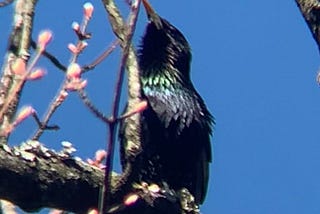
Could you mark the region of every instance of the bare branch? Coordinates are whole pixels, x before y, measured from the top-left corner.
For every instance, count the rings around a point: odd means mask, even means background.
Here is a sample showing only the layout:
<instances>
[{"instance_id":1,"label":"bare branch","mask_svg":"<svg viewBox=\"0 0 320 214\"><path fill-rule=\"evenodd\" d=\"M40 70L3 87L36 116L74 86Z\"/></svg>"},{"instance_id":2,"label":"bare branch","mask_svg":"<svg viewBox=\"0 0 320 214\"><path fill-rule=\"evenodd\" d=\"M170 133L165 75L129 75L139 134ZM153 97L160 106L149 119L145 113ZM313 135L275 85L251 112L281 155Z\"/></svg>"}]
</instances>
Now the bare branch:
<instances>
[{"instance_id":1,"label":"bare branch","mask_svg":"<svg viewBox=\"0 0 320 214\"><path fill-rule=\"evenodd\" d=\"M26 61L28 61L29 57L29 49L30 45L31 31L33 24L33 17L35 6L38 0L17 0L15 10L13 28L10 36L8 48L5 61L2 70L0 94L0 109L2 109L11 88L15 88L17 84L21 84L21 80L19 78L18 80L14 78L10 68L12 62L20 57ZM21 89L18 91L16 93L13 100L9 103L9 107L6 111L4 115L0 119L0 129L8 125L12 119L17 109L23 84L22 83ZM8 136L0 136L0 143L5 143Z\"/></svg>"},{"instance_id":2,"label":"bare branch","mask_svg":"<svg viewBox=\"0 0 320 214\"><path fill-rule=\"evenodd\" d=\"M106 51L103 51L105 52L91 63L91 64L83 66L82 68L82 72L86 72L93 69L99 64L107 57L109 56L118 45L119 44L119 40L117 40L111 43L111 44Z\"/></svg>"},{"instance_id":3,"label":"bare branch","mask_svg":"<svg viewBox=\"0 0 320 214\"><path fill-rule=\"evenodd\" d=\"M109 127L108 150L108 156L106 160L106 164L107 168L106 167L105 171L104 192L102 200L103 206L100 208L105 211L110 204L111 204L109 200L110 196L109 197L110 192L106 191L106 187L110 185L111 180L110 180L113 163L113 158L116 132L117 120L118 114L123 80L124 72L127 62L131 45L131 42L135 28L140 6L140 0L137 0L133 6L131 11L129 15L128 29L123 28L124 36L124 40L122 42L123 52L121 61L118 73L118 77L114 94L111 119L113 123L109 123Z\"/></svg>"},{"instance_id":4,"label":"bare branch","mask_svg":"<svg viewBox=\"0 0 320 214\"><path fill-rule=\"evenodd\" d=\"M63 88L63 86L59 89L57 94L54 98L50 104L42 122L39 121L39 119L40 118L36 118L36 120L39 126L34 135L32 138L34 140L38 140L45 130L48 130L48 125L49 121L53 114L63 102L65 99L67 95L67 93ZM52 126L54 127L50 130L56 130L57 126ZM64 85L65 83L62 84ZM38 122L37 120L38 119Z\"/></svg>"},{"instance_id":5,"label":"bare branch","mask_svg":"<svg viewBox=\"0 0 320 214\"><path fill-rule=\"evenodd\" d=\"M128 74L128 96L127 111L133 111L136 106L141 102L141 93L140 95L141 87L139 77L139 71L137 57L135 53L134 48L130 45L129 54L127 60L126 67ZM140 114L136 114L132 116L125 119L127 123L125 131L125 135L126 139L129 139L133 149L132 151L130 160L135 161L137 160L137 156L141 153L140 136L141 129L140 124ZM126 36L126 25L125 25L122 17L113 0L102 0L106 10L113 30L116 36L121 40L121 45L124 49L126 42L125 40ZM132 164L128 164L124 170L121 178L120 178L116 189L120 194L128 190L126 188L130 188L129 179L136 174L135 171L140 169L133 169ZM139 166L136 163L135 166Z\"/></svg>"},{"instance_id":6,"label":"bare branch","mask_svg":"<svg viewBox=\"0 0 320 214\"><path fill-rule=\"evenodd\" d=\"M109 118L107 117L93 105L87 95L84 90L78 90L78 94L81 99L83 102L96 117L100 119L106 123L110 123L111 122Z\"/></svg>"},{"instance_id":7,"label":"bare branch","mask_svg":"<svg viewBox=\"0 0 320 214\"><path fill-rule=\"evenodd\" d=\"M0 150L0 198L6 199L12 202L27 211L35 211L44 207L52 207L75 212L76 213L84 213L91 207L97 207L99 190L103 183L103 171L92 167L80 161L74 159L70 157L66 157L41 146L33 147L31 145L12 149L5 145Z\"/></svg>"},{"instance_id":8,"label":"bare branch","mask_svg":"<svg viewBox=\"0 0 320 214\"><path fill-rule=\"evenodd\" d=\"M305 20L308 25L311 32L318 46L318 49L320 49L320 2L317 0L296 0L296 2Z\"/></svg>"},{"instance_id":9,"label":"bare branch","mask_svg":"<svg viewBox=\"0 0 320 214\"><path fill-rule=\"evenodd\" d=\"M103 184L103 171L98 168L87 164L79 159L68 156L64 153L58 153L48 149L36 141L30 141L18 147L11 148L6 145L0 145L0 198L10 201L24 210L28 212L34 212L46 207L53 208L78 213L86 213L89 209L97 207L100 190ZM189 214L199 214L197 207L194 204L193 196L185 190L177 193L165 187L161 188L160 187L154 188L152 184L141 183L133 185L131 190L126 195L118 197L111 195L112 206L107 213L119 214L138 213ZM110 189L113 193L120 176L113 172ZM136 201L129 200L129 196L137 196Z\"/></svg>"},{"instance_id":10,"label":"bare branch","mask_svg":"<svg viewBox=\"0 0 320 214\"><path fill-rule=\"evenodd\" d=\"M62 64L57 58L47 51L45 51L47 50L43 51L42 55L49 59L58 69L65 72L67 69L67 67ZM36 45L37 46L35 42L32 39L31 44L32 48L35 49L36 49Z\"/></svg>"}]
</instances>

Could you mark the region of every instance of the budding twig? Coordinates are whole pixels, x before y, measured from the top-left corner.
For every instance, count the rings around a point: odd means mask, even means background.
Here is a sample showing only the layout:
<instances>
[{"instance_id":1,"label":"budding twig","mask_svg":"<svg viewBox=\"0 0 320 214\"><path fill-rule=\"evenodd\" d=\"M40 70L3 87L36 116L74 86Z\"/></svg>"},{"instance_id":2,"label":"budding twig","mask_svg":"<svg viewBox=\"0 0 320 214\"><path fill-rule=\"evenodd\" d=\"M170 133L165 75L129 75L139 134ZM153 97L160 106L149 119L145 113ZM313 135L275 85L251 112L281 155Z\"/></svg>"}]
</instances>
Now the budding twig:
<instances>
[{"instance_id":1,"label":"budding twig","mask_svg":"<svg viewBox=\"0 0 320 214\"><path fill-rule=\"evenodd\" d=\"M55 56L48 52L49 51L44 50L42 54L44 56L50 60L58 69L65 72L67 69L67 67L60 62ZM34 49L36 49L36 42L32 40L31 43L31 47Z\"/></svg>"},{"instance_id":2,"label":"budding twig","mask_svg":"<svg viewBox=\"0 0 320 214\"><path fill-rule=\"evenodd\" d=\"M13 64L11 65L12 71L15 75L17 82L11 89L9 94L4 103L0 111L0 120L2 119L5 113L8 109L14 99L16 99L17 95L22 89L23 86L35 65L38 61L41 55L41 54L45 49L45 48L50 41L52 37L52 33L49 31L44 31L40 33L38 37L37 48L34 56L30 62L27 66L25 60L21 59L17 59L15 63L19 63L18 67ZM16 70L13 69L18 69Z\"/></svg>"},{"instance_id":3,"label":"budding twig","mask_svg":"<svg viewBox=\"0 0 320 214\"><path fill-rule=\"evenodd\" d=\"M43 133L46 129L50 129L54 130L58 129L58 126L54 126L50 128L50 126L47 126L48 123L50 119L53 114L66 98L68 94L65 90L61 89L60 89L58 94L55 97L49 106L49 107L46 114L45 114L43 122L40 122L39 118L35 118L38 124L38 128L34 135L33 134L32 140L38 140Z\"/></svg>"},{"instance_id":4,"label":"budding twig","mask_svg":"<svg viewBox=\"0 0 320 214\"><path fill-rule=\"evenodd\" d=\"M84 90L78 90L78 94L81 99L83 102L96 117L100 119L106 123L109 123L110 122L108 117L107 117L93 105L87 95Z\"/></svg>"}]
</instances>

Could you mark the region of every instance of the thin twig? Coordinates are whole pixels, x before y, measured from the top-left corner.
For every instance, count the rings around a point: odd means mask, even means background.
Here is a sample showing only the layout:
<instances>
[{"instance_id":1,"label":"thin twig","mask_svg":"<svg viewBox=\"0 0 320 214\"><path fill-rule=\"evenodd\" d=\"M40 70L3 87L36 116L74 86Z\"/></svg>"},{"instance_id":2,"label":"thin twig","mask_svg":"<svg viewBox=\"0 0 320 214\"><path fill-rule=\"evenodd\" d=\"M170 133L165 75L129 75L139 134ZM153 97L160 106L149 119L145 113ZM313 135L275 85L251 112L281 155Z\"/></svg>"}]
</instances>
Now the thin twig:
<instances>
[{"instance_id":1,"label":"thin twig","mask_svg":"<svg viewBox=\"0 0 320 214\"><path fill-rule=\"evenodd\" d=\"M62 103L65 99L67 95L66 89L70 79L69 80L67 76L66 77L63 82L59 89L57 94L54 98L49 107L46 114L45 113L44 119L42 123L41 122L42 126L38 127L38 129L32 138L33 140L37 140L43 133L50 119L53 114ZM89 38L86 33L86 29L90 18L84 15L83 18L80 31L76 31L76 33L78 37L77 45L76 46L77 50L76 52L72 52L71 60L70 61L70 65L76 62L78 58L84 47L82 46L83 44L83 40L84 40ZM65 68L66 71L69 68Z\"/></svg>"},{"instance_id":2,"label":"thin twig","mask_svg":"<svg viewBox=\"0 0 320 214\"><path fill-rule=\"evenodd\" d=\"M41 123L40 121L40 125L32 138L32 140L38 140L43 133L47 128L48 127L47 125L50 119L53 114L62 103L64 100L66 96L65 93L66 93L63 88L65 84L66 79L58 91L57 95L55 96L53 100L50 104L46 114L45 115L44 119Z\"/></svg>"},{"instance_id":3,"label":"thin twig","mask_svg":"<svg viewBox=\"0 0 320 214\"><path fill-rule=\"evenodd\" d=\"M45 49L44 52L41 54L50 60L58 69L65 72L67 69L67 67L62 64L57 58L47 51ZM36 42L32 40L31 43L32 48L35 49L36 49Z\"/></svg>"},{"instance_id":4,"label":"thin twig","mask_svg":"<svg viewBox=\"0 0 320 214\"><path fill-rule=\"evenodd\" d=\"M73 54L70 60L70 63L75 63L77 60L80 54L82 53L83 49L81 48L82 44L83 41L84 43L84 40L88 39L92 36L91 35L86 33L86 29L88 25L90 19L88 19L88 17L83 16L82 24L80 26L80 31L76 31L77 37L78 35L78 40L76 46L78 50L77 52Z\"/></svg>"},{"instance_id":5,"label":"thin twig","mask_svg":"<svg viewBox=\"0 0 320 214\"><path fill-rule=\"evenodd\" d=\"M83 73L93 69L99 64L114 51L115 48L119 45L120 41L118 39L114 41L113 41L106 51L104 51L102 55L101 55L90 64L88 65L86 65L82 67L82 71Z\"/></svg>"},{"instance_id":6,"label":"thin twig","mask_svg":"<svg viewBox=\"0 0 320 214\"><path fill-rule=\"evenodd\" d=\"M4 7L7 6L13 2L15 0L5 0L0 2L0 7Z\"/></svg>"},{"instance_id":7,"label":"thin twig","mask_svg":"<svg viewBox=\"0 0 320 214\"><path fill-rule=\"evenodd\" d=\"M116 130L117 122L116 118L118 117L119 107L120 102L123 79L126 63L128 57L132 39L135 29L136 23L138 16L140 5L141 0L136 0L135 4L132 5L132 9L129 15L128 27L126 35L126 43L123 48L123 53L118 73L118 78L116 83L113 102L111 120L113 121L110 123L108 123L109 127L109 134L107 147L108 155L106 159L105 179L104 184L104 192L103 196L101 200L103 204L101 212L102 214L104 209L106 211L109 204L109 199L110 197L108 191L106 191L106 187L111 186L111 181L110 181L113 165L113 161Z\"/></svg>"},{"instance_id":8,"label":"thin twig","mask_svg":"<svg viewBox=\"0 0 320 214\"><path fill-rule=\"evenodd\" d=\"M110 123L111 122L109 118L107 117L92 104L92 103L83 89L79 90L78 89L78 94L81 99L83 102L96 117L100 119L106 123Z\"/></svg>"},{"instance_id":9,"label":"thin twig","mask_svg":"<svg viewBox=\"0 0 320 214\"><path fill-rule=\"evenodd\" d=\"M41 121L39 117L35 111L32 115L36 122L39 128L46 130L58 130L59 128L59 126L55 125L50 126L46 125L43 123Z\"/></svg>"}]
</instances>

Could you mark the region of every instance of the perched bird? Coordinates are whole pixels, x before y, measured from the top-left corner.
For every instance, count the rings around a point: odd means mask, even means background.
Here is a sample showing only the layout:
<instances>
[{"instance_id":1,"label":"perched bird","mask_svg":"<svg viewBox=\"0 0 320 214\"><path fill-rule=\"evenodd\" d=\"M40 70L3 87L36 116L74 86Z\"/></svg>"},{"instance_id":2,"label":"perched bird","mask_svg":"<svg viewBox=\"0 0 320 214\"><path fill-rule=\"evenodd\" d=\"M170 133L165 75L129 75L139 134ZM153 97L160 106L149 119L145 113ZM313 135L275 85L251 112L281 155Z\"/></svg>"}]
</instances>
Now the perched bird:
<instances>
[{"instance_id":1,"label":"perched bird","mask_svg":"<svg viewBox=\"0 0 320 214\"><path fill-rule=\"evenodd\" d=\"M178 191L184 187L188 189L195 198L196 204L201 204L204 200L206 194L209 174L209 164L212 158L210 138L214 124L214 120L207 108L203 100L195 89L190 78L190 72L191 52L189 44L181 32L166 20L162 18L155 12L147 1L143 0L149 21L138 52L140 72L140 78L142 86L142 97L148 101L148 108L142 112L142 168L139 174L139 180L151 183L159 183L166 182L170 188ZM121 158L123 167L127 162L125 150L126 142L122 134L121 145ZM122 123L122 129L126 126Z\"/></svg>"}]
</instances>

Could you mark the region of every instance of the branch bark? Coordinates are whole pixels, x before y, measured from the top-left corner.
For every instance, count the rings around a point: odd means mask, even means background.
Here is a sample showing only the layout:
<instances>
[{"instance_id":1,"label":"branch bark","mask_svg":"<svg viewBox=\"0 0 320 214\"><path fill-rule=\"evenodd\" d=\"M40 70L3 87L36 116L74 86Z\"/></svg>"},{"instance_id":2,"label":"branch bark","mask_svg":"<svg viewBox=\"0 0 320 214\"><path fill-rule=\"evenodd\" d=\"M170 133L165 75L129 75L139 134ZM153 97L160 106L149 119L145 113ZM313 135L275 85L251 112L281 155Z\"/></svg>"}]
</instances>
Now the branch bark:
<instances>
[{"instance_id":1,"label":"branch bark","mask_svg":"<svg viewBox=\"0 0 320 214\"><path fill-rule=\"evenodd\" d=\"M24 144L22 147L10 148L6 145L0 146L0 198L10 201L17 205L25 211L36 211L44 207L51 207L71 211L77 213L86 213L90 207L98 207L99 189L103 183L103 171L93 167L79 160L69 157L62 153L57 153L42 146L32 146L32 144Z\"/></svg>"},{"instance_id":2,"label":"branch bark","mask_svg":"<svg viewBox=\"0 0 320 214\"><path fill-rule=\"evenodd\" d=\"M128 107L127 111L133 110L136 105L141 102L141 87L139 77L139 69L137 57L134 49L132 45L130 45L129 53L128 55L126 67L128 75ZM113 30L116 36L120 39L121 43L121 47L124 48L126 43L125 39L127 38L126 34L127 32L127 28L126 24L123 19L113 0L102 0L106 10L108 13L110 22ZM131 140L136 147L140 149L140 133L141 129L140 124L140 114L135 114L135 115L127 119L129 124L126 131L126 138Z\"/></svg>"},{"instance_id":3,"label":"branch bark","mask_svg":"<svg viewBox=\"0 0 320 214\"><path fill-rule=\"evenodd\" d=\"M130 145L126 150L131 155L132 164L129 163L124 170L122 176L119 180L116 190L121 190L121 194L127 191L129 187L128 184L130 184L129 180L133 180L136 170L138 170L139 166L137 163L139 155L142 149L140 144L141 140L140 135L141 130L140 121L140 114L137 114L125 119L126 126L125 131L125 138L131 140L126 144ZM126 67L128 75L128 94L127 111L132 111L141 101L141 88L139 76L139 69L137 57L134 49L131 43L128 52L128 57L126 61ZM125 49L127 41L126 40L128 31L128 27L121 15L118 9L113 0L102 0L104 6L108 14L109 20L112 28L115 34L120 40L120 46ZM133 169L133 166L138 167ZM133 162L136 162L134 165Z\"/></svg>"},{"instance_id":4,"label":"branch bark","mask_svg":"<svg viewBox=\"0 0 320 214\"><path fill-rule=\"evenodd\" d=\"M34 10L37 2L37 0L18 0L16 3L15 10L13 26L9 41L8 48L2 71L0 89L0 110L5 104L6 98L10 92L10 90L20 83L21 79L15 79L12 73L10 68L12 62L16 60L17 58L21 58L27 62L30 56L29 52L31 37L31 33L33 25L34 14ZM17 109L20 98L21 91L19 91L15 97L9 105L9 109L5 111L4 115L0 115L0 131L4 129L11 121ZM5 144L9 136L0 136L0 144Z\"/></svg>"},{"instance_id":5,"label":"branch bark","mask_svg":"<svg viewBox=\"0 0 320 214\"><path fill-rule=\"evenodd\" d=\"M28 212L34 212L46 207L59 209L76 213L87 213L89 209L98 207L99 196L104 180L104 171L89 165L78 159L74 158L63 152L58 153L48 149L36 141L30 141L18 147L11 148L6 145L0 145L0 198L8 200ZM120 214L148 213L149 214L199 214L198 207L195 205L193 196L188 191L183 191L176 193L166 187L156 190L145 184L134 184L130 183L131 189L126 194L118 196L111 194L112 207L109 207L107 213ZM115 192L120 175L113 173L110 188L111 192ZM133 195L137 196L137 200L130 204L126 203L126 198Z\"/></svg>"},{"instance_id":6,"label":"branch bark","mask_svg":"<svg viewBox=\"0 0 320 214\"><path fill-rule=\"evenodd\" d=\"M319 51L320 49L320 2L317 0L296 0L296 2L308 26L318 46Z\"/></svg>"}]
</instances>

